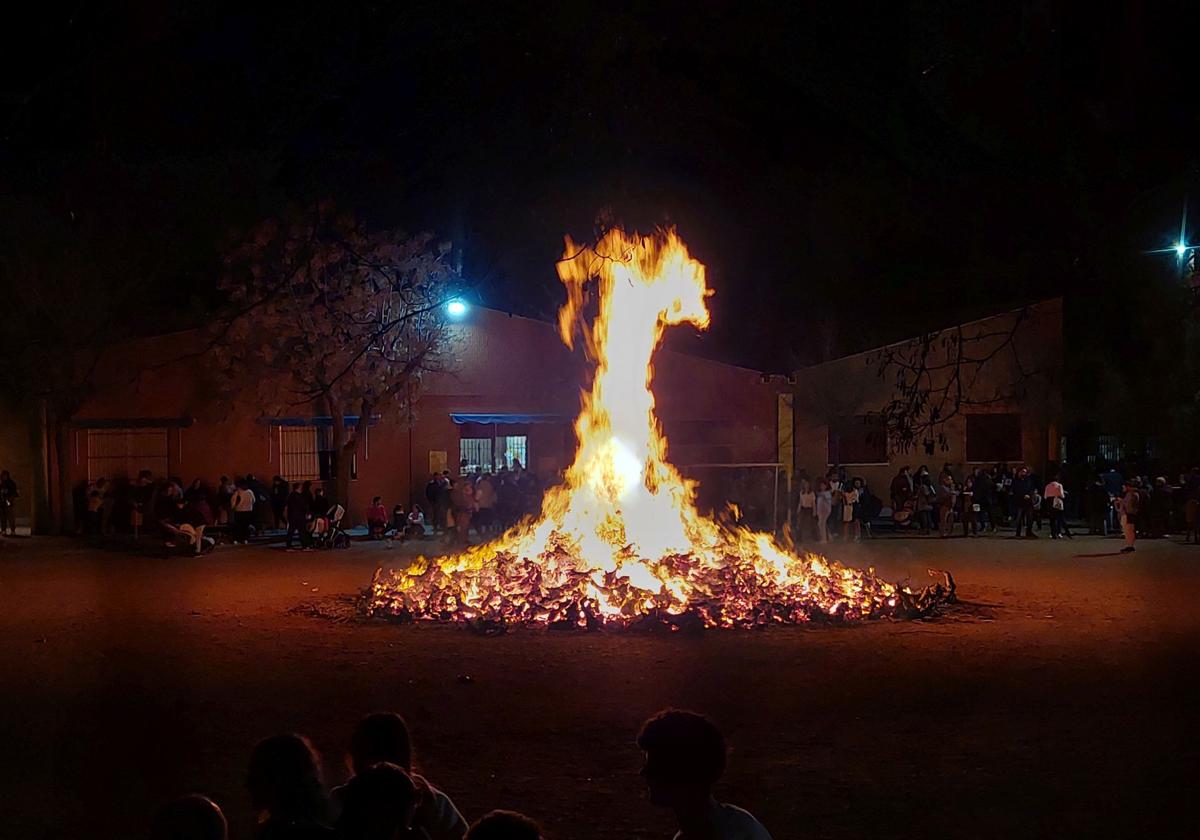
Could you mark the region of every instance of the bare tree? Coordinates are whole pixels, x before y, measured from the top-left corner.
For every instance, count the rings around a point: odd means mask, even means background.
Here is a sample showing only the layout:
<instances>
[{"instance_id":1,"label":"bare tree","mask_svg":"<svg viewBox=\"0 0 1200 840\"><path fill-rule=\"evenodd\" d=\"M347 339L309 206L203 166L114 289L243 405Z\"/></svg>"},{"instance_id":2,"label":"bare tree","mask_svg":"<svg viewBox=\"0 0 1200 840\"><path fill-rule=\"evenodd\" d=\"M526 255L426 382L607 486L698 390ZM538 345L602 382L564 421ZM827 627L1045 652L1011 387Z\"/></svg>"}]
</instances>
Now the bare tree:
<instances>
[{"instance_id":1,"label":"bare tree","mask_svg":"<svg viewBox=\"0 0 1200 840\"><path fill-rule=\"evenodd\" d=\"M459 283L429 234L408 237L392 231L368 231L357 219L326 204L261 223L228 257L220 287L229 297L229 313L214 326L208 350L224 385L229 391L253 388L266 412L277 414L304 406L331 417L335 498L345 506L350 500L351 463L358 451L363 429L375 412L389 410L409 420L426 375L445 368L447 327L444 312ZM346 418L357 415L356 425Z\"/></svg>"},{"instance_id":2,"label":"bare tree","mask_svg":"<svg viewBox=\"0 0 1200 840\"><path fill-rule=\"evenodd\" d=\"M1018 404L1030 396L1032 384L1053 377L1056 367L1034 340L1026 340L1033 315L1032 307L1024 307L1003 317L937 330L868 354L867 364L874 367L880 379L891 384L892 396L879 412L892 450L906 452L920 447L928 454L949 449L945 426L950 420L977 407Z\"/></svg>"},{"instance_id":3,"label":"bare tree","mask_svg":"<svg viewBox=\"0 0 1200 840\"><path fill-rule=\"evenodd\" d=\"M111 343L125 336L126 324L133 320L158 266L144 249L139 249L135 233L107 225L94 213L68 211L50 212L27 201L2 208L7 221L0 250L0 294L5 310L4 330L0 331L0 388L9 407L31 415L36 431L34 485L31 492L35 530L71 531L73 520L70 432L72 422L93 390L95 375Z\"/></svg>"}]
</instances>

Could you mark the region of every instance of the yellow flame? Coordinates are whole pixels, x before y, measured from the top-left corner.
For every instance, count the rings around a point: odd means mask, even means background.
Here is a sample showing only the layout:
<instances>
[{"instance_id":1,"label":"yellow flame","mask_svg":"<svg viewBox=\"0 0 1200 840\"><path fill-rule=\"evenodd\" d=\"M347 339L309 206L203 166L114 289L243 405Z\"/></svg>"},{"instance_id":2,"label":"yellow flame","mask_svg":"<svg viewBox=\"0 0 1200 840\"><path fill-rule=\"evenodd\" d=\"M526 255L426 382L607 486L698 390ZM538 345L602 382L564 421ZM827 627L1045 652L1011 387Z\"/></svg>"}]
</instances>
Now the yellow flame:
<instances>
[{"instance_id":1,"label":"yellow flame","mask_svg":"<svg viewBox=\"0 0 1200 840\"><path fill-rule=\"evenodd\" d=\"M722 525L696 511L695 488L667 460L667 443L654 412L652 359L667 326L688 323L702 329L709 325L705 271L673 230L647 237L612 229L594 246L578 246L569 239L557 270L568 294L558 318L561 337L570 348L579 332L596 370L590 389L584 392L575 426L579 447L563 482L547 492L539 518L522 523L497 540L436 561L433 569L423 560L374 584L372 607L378 611L461 618L497 617L534 621L569 620L586 625L585 612L604 620L626 621L657 609L675 613L701 608L705 623L728 627L760 620L804 620L806 612L870 614L895 597L896 589L868 574L840 567L814 555L791 555L770 535ZM590 326L583 315L591 296L599 306Z\"/></svg>"}]
</instances>

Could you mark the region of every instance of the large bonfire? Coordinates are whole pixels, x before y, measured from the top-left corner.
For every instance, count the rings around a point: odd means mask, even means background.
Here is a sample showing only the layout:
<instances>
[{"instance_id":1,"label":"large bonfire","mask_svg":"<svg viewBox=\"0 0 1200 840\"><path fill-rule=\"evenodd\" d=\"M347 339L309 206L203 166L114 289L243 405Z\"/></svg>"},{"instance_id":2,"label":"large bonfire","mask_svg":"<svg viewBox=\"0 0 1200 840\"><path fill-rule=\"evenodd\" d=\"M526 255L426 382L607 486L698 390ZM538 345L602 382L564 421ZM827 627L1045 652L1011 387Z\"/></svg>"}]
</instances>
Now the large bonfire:
<instances>
[{"instance_id":1,"label":"large bonfire","mask_svg":"<svg viewBox=\"0 0 1200 840\"><path fill-rule=\"evenodd\" d=\"M705 270L673 231L646 237L612 229L595 246L577 247L569 238L558 271L568 296L558 316L561 339L571 348L579 331L596 370L590 390L584 392L575 426L579 448L563 482L547 491L540 516L523 522L495 540L447 557L419 558L407 569L377 575L368 594L370 613L401 618L468 621L487 628L512 623L587 628L640 625L747 627L768 624L920 614L947 595L940 583L917 593L810 553L788 552L774 537L701 515L695 507L695 483L684 479L667 460L667 443L654 412L652 357L667 326L688 322L703 330L709 323ZM598 296L598 311L590 327L583 314L590 292Z\"/></svg>"}]
</instances>

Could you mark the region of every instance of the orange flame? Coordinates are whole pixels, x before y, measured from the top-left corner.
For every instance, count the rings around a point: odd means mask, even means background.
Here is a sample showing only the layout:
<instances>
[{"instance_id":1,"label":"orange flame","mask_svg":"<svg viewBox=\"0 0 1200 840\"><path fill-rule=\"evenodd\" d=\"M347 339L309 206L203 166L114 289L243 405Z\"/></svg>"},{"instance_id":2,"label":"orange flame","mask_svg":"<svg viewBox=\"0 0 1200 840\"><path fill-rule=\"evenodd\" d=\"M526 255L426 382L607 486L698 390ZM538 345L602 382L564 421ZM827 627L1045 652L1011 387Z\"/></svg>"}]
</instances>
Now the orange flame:
<instances>
[{"instance_id":1,"label":"orange flame","mask_svg":"<svg viewBox=\"0 0 1200 840\"><path fill-rule=\"evenodd\" d=\"M770 535L723 524L700 514L694 505L695 489L667 460L667 443L654 412L652 359L667 326L686 322L705 329L709 323L704 265L693 258L674 230L647 237L612 229L595 247L577 247L568 237L558 272L568 294L559 316L560 337L571 347L578 327L597 370L575 424L579 447L563 483L547 491L539 518L521 523L497 539L452 556L418 560L408 569L376 577L369 600L372 613L407 617L534 623L562 623L573 626L626 625L647 619L673 622L690 615L706 625L727 627L808 620L818 615L846 618L896 614L912 593L812 554L790 554ZM597 283L599 310L591 326L582 319L589 281Z\"/></svg>"}]
</instances>

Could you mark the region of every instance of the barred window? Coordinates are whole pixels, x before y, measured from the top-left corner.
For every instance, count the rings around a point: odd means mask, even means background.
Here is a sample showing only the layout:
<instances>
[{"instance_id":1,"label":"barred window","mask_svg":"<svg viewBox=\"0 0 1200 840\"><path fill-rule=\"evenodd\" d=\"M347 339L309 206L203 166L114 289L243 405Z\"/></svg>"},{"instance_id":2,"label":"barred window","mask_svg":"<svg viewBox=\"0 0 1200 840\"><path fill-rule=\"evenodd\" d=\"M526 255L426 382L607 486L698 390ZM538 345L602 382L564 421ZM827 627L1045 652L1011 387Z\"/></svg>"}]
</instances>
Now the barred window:
<instances>
[{"instance_id":1,"label":"barred window","mask_svg":"<svg viewBox=\"0 0 1200 840\"><path fill-rule=\"evenodd\" d=\"M528 455L527 436L504 436L496 438L497 466L512 468L515 462L519 462L524 467L529 467Z\"/></svg>"},{"instance_id":2,"label":"barred window","mask_svg":"<svg viewBox=\"0 0 1200 840\"><path fill-rule=\"evenodd\" d=\"M288 481L321 480L331 480L337 477L338 453L334 447L332 429L328 427L308 426L279 426L279 446L281 475ZM350 479L357 479L357 456L352 456L350 464Z\"/></svg>"},{"instance_id":3,"label":"barred window","mask_svg":"<svg viewBox=\"0 0 1200 840\"><path fill-rule=\"evenodd\" d=\"M87 429L87 472L89 481L101 477L134 479L142 469L149 470L156 476L165 476L168 472L168 430L164 428Z\"/></svg>"},{"instance_id":4,"label":"barred window","mask_svg":"<svg viewBox=\"0 0 1200 840\"><path fill-rule=\"evenodd\" d=\"M478 468L488 472L493 469L492 450L493 440L489 438L461 438L460 443L460 474L472 473Z\"/></svg>"}]
</instances>

